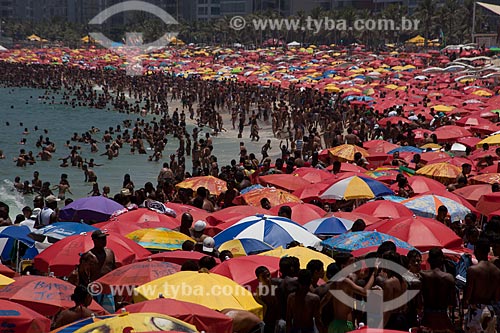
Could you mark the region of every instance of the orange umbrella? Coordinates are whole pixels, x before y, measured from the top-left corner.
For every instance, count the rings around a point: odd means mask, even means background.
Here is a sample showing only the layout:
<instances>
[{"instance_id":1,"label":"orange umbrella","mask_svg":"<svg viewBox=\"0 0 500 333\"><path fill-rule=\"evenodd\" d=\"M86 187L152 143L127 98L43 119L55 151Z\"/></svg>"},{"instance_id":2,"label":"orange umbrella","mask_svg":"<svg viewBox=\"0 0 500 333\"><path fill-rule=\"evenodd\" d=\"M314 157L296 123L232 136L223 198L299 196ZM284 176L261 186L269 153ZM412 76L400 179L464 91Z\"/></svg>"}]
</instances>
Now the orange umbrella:
<instances>
[{"instance_id":1,"label":"orange umbrella","mask_svg":"<svg viewBox=\"0 0 500 333\"><path fill-rule=\"evenodd\" d=\"M194 190L192 191L196 191L199 187L203 187L207 189L210 193L215 195L219 195L227 190L226 182L218 178L211 176L202 176L200 177L196 177L190 178L176 185L177 188L189 188Z\"/></svg>"},{"instance_id":2,"label":"orange umbrella","mask_svg":"<svg viewBox=\"0 0 500 333\"><path fill-rule=\"evenodd\" d=\"M471 177L470 179L472 184L489 184L500 183L500 173L489 173L485 174L482 174Z\"/></svg>"},{"instance_id":3,"label":"orange umbrella","mask_svg":"<svg viewBox=\"0 0 500 333\"><path fill-rule=\"evenodd\" d=\"M439 181L446 185L454 182L457 177L461 172L461 168L448 163L437 163L433 164L427 165L419 169L416 173L417 175L421 175L429 177Z\"/></svg>"},{"instance_id":4,"label":"orange umbrella","mask_svg":"<svg viewBox=\"0 0 500 333\"><path fill-rule=\"evenodd\" d=\"M285 174L272 174L274 175L259 176L259 183L265 186L268 185L274 186L281 189L289 191L294 191L311 184L312 183L302 178L297 175Z\"/></svg>"},{"instance_id":5,"label":"orange umbrella","mask_svg":"<svg viewBox=\"0 0 500 333\"><path fill-rule=\"evenodd\" d=\"M249 205L261 207L260 203L261 199L266 198L271 202L271 206L275 206L286 203L301 202L299 198L292 194L282 190L274 188L265 188L261 189L256 189L235 198L233 202L238 205Z\"/></svg>"},{"instance_id":6,"label":"orange umbrella","mask_svg":"<svg viewBox=\"0 0 500 333\"><path fill-rule=\"evenodd\" d=\"M369 154L367 150L363 148L354 145L345 144L343 145L332 148L329 149L329 153L334 157L342 161L354 161L354 157L355 153L359 152L361 153L363 157L365 157L369 156Z\"/></svg>"}]
</instances>

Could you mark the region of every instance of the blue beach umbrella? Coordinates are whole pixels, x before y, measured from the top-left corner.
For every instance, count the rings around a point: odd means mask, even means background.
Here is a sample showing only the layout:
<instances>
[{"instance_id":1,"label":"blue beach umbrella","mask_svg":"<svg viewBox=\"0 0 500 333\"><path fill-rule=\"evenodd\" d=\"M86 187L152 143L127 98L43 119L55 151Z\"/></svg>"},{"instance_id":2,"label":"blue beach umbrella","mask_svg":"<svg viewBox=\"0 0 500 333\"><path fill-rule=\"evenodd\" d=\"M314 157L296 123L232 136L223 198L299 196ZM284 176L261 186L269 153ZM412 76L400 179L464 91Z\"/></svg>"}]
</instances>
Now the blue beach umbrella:
<instances>
[{"instance_id":1,"label":"blue beach umbrella","mask_svg":"<svg viewBox=\"0 0 500 333\"><path fill-rule=\"evenodd\" d=\"M400 146L402 147L398 147L388 152L387 154L392 154L396 152L401 152L418 153L422 153L422 149L416 147L410 146Z\"/></svg>"},{"instance_id":2,"label":"blue beach umbrella","mask_svg":"<svg viewBox=\"0 0 500 333\"><path fill-rule=\"evenodd\" d=\"M417 215L422 217L435 218L437 215L438 208L443 204L448 210L448 215L449 213L452 221L459 221L464 219L467 214L472 212L468 208L461 204L451 199L444 197L436 195L427 195L422 195L408 199L400 203L404 205Z\"/></svg>"},{"instance_id":3,"label":"blue beach umbrella","mask_svg":"<svg viewBox=\"0 0 500 333\"><path fill-rule=\"evenodd\" d=\"M395 243L396 247L412 250L414 247L407 243L395 237L375 231L361 231L359 232L352 232L338 235L321 242L321 245L327 248L335 251L350 252L359 249L381 245L384 241L391 241Z\"/></svg>"},{"instance_id":4,"label":"blue beach umbrella","mask_svg":"<svg viewBox=\"0 0 500 333\"><path fill-rule=\"evenodd\" d=\"M259 214L260 215L251 216L243 219L232 226L221 232L214 237L215 245L218 246L228 241L235 239L249 238L256 239L268 244L273 247L286 246L293 241L297 241L306 246L317 246L321 240L312 234L302 226L286 218Z\"/></svg>"},{"instance_id":5,"label":"blue beach umbrella","mask_svg":"<svg viewBox=\"0 0 500 333\"><path fill-rule=\"evenodd\" d=\"M305 224L304 227L312 233L316 235L336 235L344 233L351 229L354 222L350 220L338 218L333 216L331 217L322 218L313 220Z\"/></svg>"},{"instance_id":6,"label":"blue beach umbrella","mask_svg":"<svg viewBox=\"0 0 500 333\"><path fill-rule=\"evenodd\" d=\"M32 232L32 237L36 239L38 238L41 239L47 237L49 242L53 243L64 238L86 232L89 233L98 229L87 224L72 222L57 222Z\"/></svg>"},{"instance_id":7,"label":"blue beach umbrella","mask_svg":"<svg viewBox=\"0 0 500 333\"><path fill-rule=\"evenodd\" d=\"M249 255L263 252L273 250L273 247L261 241L256 239L246 238L236 239L228 241L222 244L218 248L219 252L226 250L231 251L234 257L240 256Z\"/></svg>"}]
</instances>

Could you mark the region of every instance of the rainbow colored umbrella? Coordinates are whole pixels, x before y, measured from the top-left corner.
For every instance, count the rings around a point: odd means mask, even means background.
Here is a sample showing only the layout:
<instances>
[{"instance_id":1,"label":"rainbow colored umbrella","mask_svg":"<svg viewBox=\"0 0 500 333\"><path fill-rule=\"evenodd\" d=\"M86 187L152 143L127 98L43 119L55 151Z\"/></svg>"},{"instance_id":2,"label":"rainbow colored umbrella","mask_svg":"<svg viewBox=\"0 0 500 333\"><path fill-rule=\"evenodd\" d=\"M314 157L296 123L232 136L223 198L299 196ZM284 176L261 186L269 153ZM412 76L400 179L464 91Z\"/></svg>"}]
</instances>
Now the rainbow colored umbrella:
<instances>
[{"instance_id":1,"label":"rainbow colored umbrella","mask_svg":"<svg viewBox=\"0 0 500 333\"><path fill-rule=\"evenodd\" d=\"M435 218L437 215L438 208L443 205L447 208L450 215L452 221L459 221L464 219L466 214L471 213L471 210L459 203L455 201L445 197L436 195L419 195L421 196L414 197L401 202L405 206L417 215L424 217Z\"/></svg>"},{"instance_id":2,"label":"rainbow colored umbrella","mask_svg":"<svg viewBox=\"0 0 500 333\"><path fill-rule=\"evenodd\" d=\"M398 248L411 249L415 249L411 245L395 237L375 231L361 231L359 232L354 232L338 235L321 242L321 245L329 249L337 251L348 252L368 247L377 246L381 245L384 241L393 241Z\"/></svg>"},{"instance_id":3,"label":"rainbow colored umbrella","mask_svg":"<svg viewBox=\"0 0 500 333\"><path fill-rule=\"evenodd\" d=\"M187 240L195 242L192 238L185 235L179 232L164 228L149 228L145 229L140 229L135 231L131 233L126 236L127 238L132 240L147 249L158 250L179 250L182 248L182 244Z\"/></svg>"},{"instance_id":4,"label":"rainbow colored umbrella","mask_svg":"<svg viewBox=\"0 0 500 333\"><path fill-rule=\"evenodd\" d=\"M225 250L229 250L233 255L235 257L245 256L255 254L262 252L268 251L273 249L273 247L266 243L256 239L248 238L243 238L237 239L230 240L224 243L219 246L218 251L221 252Z\"/></svg>"},{"instance_id":5,"label":"rainbow colored umbrella","mask_svg":"<svg viewBox=\"0 0 500 333\"><path fill-rule=\"evenodd\" d=\"M446 185L454 182L459 174L461 173L461 168L448 163L437 163L433 164L429 164L417 170L416 174L428 177L437 180Z\"/></svg>"},{"instance_id":6,"label":"rainbow colored umbrella","mask_svg":"<svg viewBox=\"0 0 500 333\"><path fill-rule=\"evenodd\" d=\"M355 145L345 144L332 148L328 149L330 155L342 161L354 161L354 156L357 152L361 153L363 157L365 157L369 156L369 154L367 150Z\"/></svg>"},{"instance_id":7,"label":"rainbow colored umbrella","mask_svg":"<svg viewBox=\"0 0 500 333\"><path fill-rule=\"evenodd\" d=\"M320 195L320 199L325 200L329 199L342 200L365 199L370 199L381 196L394 194L395 193L382 183L376 180L365 177L353 176L340 180L329 187Z\"/></svg>"},{"instance_id":8,"label":"rainbow colored umbrella","mask_svg":"<svg viewBox=\"0 0 500 333\"><path fill-rule=\"evenodd\" d=\"M219 195L227 190L226 182L218 178L211 176L203 176L197 177L190 178L176 185L177 188L184 188L193 189L195 192L199 187L203 187L207 189L210 193L215 195Z\"/></svg>"}]
</instances>

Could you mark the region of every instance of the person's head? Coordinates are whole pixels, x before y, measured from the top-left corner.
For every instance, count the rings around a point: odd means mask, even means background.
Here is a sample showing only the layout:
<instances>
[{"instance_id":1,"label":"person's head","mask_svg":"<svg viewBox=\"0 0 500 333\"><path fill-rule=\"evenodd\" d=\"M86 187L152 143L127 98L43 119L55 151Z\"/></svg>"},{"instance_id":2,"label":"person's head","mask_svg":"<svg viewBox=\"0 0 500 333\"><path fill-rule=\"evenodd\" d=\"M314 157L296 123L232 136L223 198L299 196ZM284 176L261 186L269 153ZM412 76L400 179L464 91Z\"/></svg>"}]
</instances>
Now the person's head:
<instances>
[{"instance_id":1,"label":"person's head","mask_svg":"<svg viewBox=\"0 0 500 333\"><path fill-rule=\"evenodd\" d=\"M491 189L493 193L498 192L500 192L500 184L498 183L493 183Z\"/></svg>"},{"instance_id":2,"label":"person's head","mask_svg":"<svg viewBox=\"0 0 500 333\"><path fill-rule=\"evenodd\" d=\"M205 199L207 196L207 191L205 187L199 187L196 191L197 195L202 198Z\"/></svg>"},{"instance_id":3,"label":"person's head","mask_svg":"<svg viewBox=\"0 0 500 333\"><path fill-rule=\"evenodd\" d=\"M97 259L93 254L89 252L84 252L86 253L81 254L79 260L79 268L85 271L86 270L91 268L98 264L98 260Z\"/></svg>"},{"instance_id":4,"label":"person's head","mask_svg":"<svg viewBox=\"0 0 500 333\"><path fill-rule=\"evenodd\" d=\"M36 195L33 200L33 204L34 208L43 208L44 206L44 198L40 195Z\"/></svg>"},{"instance_id":5,"label":"person's head","mask_svg":"<svg viewBox=\"0 0 500 333\"><path fill-rule=\"evenodd\" d=\"M357 219L353 224L351 228L352 233L353 232L364 231L366 227L366 224L363 219Z\"/></svg>"},{"instance_id":6,"label":"person's head","mask_svg":"<svg viewBox=\"0 0 500 333\"><path fill-rule=\"evenodd\" d=\"M283 257L280 259L279 266L280 273L283 278L289 276L294 276L294 264L292 258L293 257Z\"/></svg>"},{"instance_id":7,"label":"person's head","mask_svg":"<svg viewBox=\"0 0 500 333\"><path fill-rule=\"evenodd\" d=\"M203 233L206 227L206 222L202 221L203 220L199 220L196 222L195 223L193 228L195 233Z\"/></svg>"},{"instance_id":8,"label":"person's head","mask_svg":"<svg viewBox=\"0 0 500 333\"><path fill-rule=\"evenodd\" d=\"M203 256L199 261L199 268L201 269L206 268L204 269L210 270L216 266L217 264L214 257L210 256Z\"/></svg>"},{"instance_id":9,"label":"person's head","mask_svg":"<svg viewBox=\"0 0 500 333\"><path fill-rule=\"evenodd\" d=\"M480 261L487 261L488 259L488 255L490 251L491 247L490 241L486 238L482 237L475 243L474 250L474 256L475 254L477 260Z\"/></svg>"},{"instance_id":10,"label":"person's head","mask_svg":"<svg viewBox=\"0 0 500 333\"><path fill-rule=\"evenodd\" d=\"M25 206L22 210L22 212L25 218L28 219L30 218L32 214L32 210L31 207L27 206Z\"/></svg>"},{"instance_id":11,"label":"person's head","mask_svg":"<svg viewBox=\"0 0 500 333\"><path fill-rule=\"evenodd\" d=\"M381 256L385 253L390 251L395 252L397 251L397 248L393 241L385 241L378 247L377 252L378 255Z\"/></svg>"},{"instance_id":12,"label":"person's head","mask_svg":"<svg viewBox=\"0 0 500 333\"><path fill-rule=\"evenodd\" d=\"M301 269L298 273L298 281L300 288L307 289L309 289L311 285L312 281L312 275L310 271L306 269Z\"/></svg>"},{"instance_id":13,"label":"person's head","mask_svg":"<svg viewBox=\"0 0 500 333\"><path fill-rule=\"evenodd\" d=\"M74 200L70 198L67 198L67 200L66 198L64 202L65 206L66 206L72 203Z\"/></svg>"},{"instance_id":14,"label":"person's head","mask_svg":"<svg viewBox=\"0 0 500 333\"><path fill-rule=\"evenodd\" d=\"M466 226L475 226L476 224L476 215L472 213L469 213L465 216L464 221Z\"/></svg>"},{"instance_id":15,"label":"person's head","mask_svg":"<svg viewBox=\"0 0 500 333\"><path fill-rule=\"evenodd\" d=\"M419 163L421 160L421 155L419 154L415 154L413 157L414 164L415 163Z\"/></svg>"},{"instance_id":16,"label":"person's head","mask_svg":"<svg viewBox=\"0 0 500 333\"><path fill-rule=\"evenodd\" d=\"M191 214L187 212L185 213L183 213L181 219L181 227L184 228L191 228L193 222L193 218Z\"/></svg>"},{"instance_id":17,"label":"person's head","mask_svg":"<svg viewBox=\"0 0 500 333\"><path fill-rule=\"evenodd\" d=\"M438 207L437 216L438 219L442 219L446 218L447 214L448 214L448 210L446 206L442 205Z\"/></svg>"},{"instance_id":18,"label":"person's head","mask_svg":"<svg viewBox=\"0 0 500 333\"><path fill-rule=\"evenodd\" d=\"M419 273L421 269L422 255L416 250L410 250L407 255L408 266L408 270L413 273Z\"/></svg>"},{"instance_id":19,"label":"person's head","mask_svg":"<svg viewBox=\"0 0 500 333\"><path fill-rule=\"evenodd\" d=\"M354 161L358 161L362 158L362 154L360 152L356 152L354 155Z\"/></svg>"},{"instance_id":20,"label":"person's head","mask_svg":"<svg viewBox=\"0 0 500 333\"><path fill-rule=\"evenodd\" d=\"M465 164L462 164L462 173L465 175L470 174L470 173L472 169L471 164L467 163L463 163Z\"/></svg>"},{"instance_id":21,"label":"person's head","mask_svg":"<svg viewBox=\"0 0 500 333\"><path fill-rule=\"evenodd\" d=\"M78 285L80 286L75 287L74 292L71 296L71 300L73 300L74 301L76 306L82 306L87 307L91 304L92 300L92 297L88 291L88 288L82 285Z\"/></svg>"},{"instance_id":22,"label":"person's head","mask_svg":"<svg viewBox=\"0 0 500 333\"><path fill-rule=\"evenodd\" d=\"M429 252L428 262L432 270L433 269L437 268L441 268L443 267L445 258L443 252L440 248L432 248Z\"/></svg>"},{"instance_id":23,"label":"person's head","mask_svg":"<svg viewBox=\"0 0 500 333\"><path fill-rule=\"evenodd\" d=\"M340 172L341 170L341 162L337 160L336 159L333 163L333 167L332 172L335 173L335 174Z\"/></svg>"},{"instance_id":24,"label":"person's head","mask_svg":"<svg viewBox=\"0 0 500 333\"><path fill-rule=\"evenodd\" d=\"M206 237L203 241L203 245L202 249L204 253L205 252L213 253L215 249L215 242L213 238L211 237Z\"/></svg>"},{"instance_id":25,"label":"person's head","mask_svg":"<svg viewBox=\"0 0 500 333\"><path fill-rule=\"evenodd\" d=\"M281 206L278 212L278 216L283 217L287 217L285 218L291 219L292 217L292 210L290 206L284 205L285 206Z\"/></svg>"},{"instance_id":26,"label":"person's head","mask_svg":"<svg viewBox=\"0 0 500 333\"><path fill-rule=\"evenodd\" d=\"M53 209L55 209L57 208L57 204L60 199L59 199L53 195L50 195L45 198L45 203L46 207Z\"/></svg>"},{"instance_id":27,"label":"person's head","mask_svg":"<svg viewBox=\"0 0 500 333\"><path fill-rule=\"evenodd\" d=\"M340 270L339 265L338 267L337 263L332 263L327 266L326 275L327 279L329 280L337 274Z\"/></svg>"},{"instance_id":28,"label":"person's head","mask_svg":"<svg viewBox=\"0 0 500 333\"><path fill-rule=\"evenodd\" d=\"M197 271L199 270L199 266L197 262L192 260L188 260L184 262L181 267L181 271Z\"/></svg>"},{"instance_id":29,"label":"person's head","mask_svg":"<svg viewBox=\"0 0 500 333\"><path fill-rule=\"evenodd\" d=\"M310 271L312 275L312 278L313 282L317 282L319 279L324 277L325 273L324 268L324 264L320 260L314 259L309 261L306 267L306 269Z\"/></svg>"},{"instance_id":30,"label":"person's head","mask_svg":"<svg viewBox=\"0 0 500 333\"><path fill-rule=\"evenodd\" d=\"M182 250L185 251L193 251L195 247L195 243L194 242L190 240L187 240L183 242L182 246Z\"/></svg>"},{"instance_id":31,"label":"person's head","mask_svg":"<svg viewBox=\"0 0 500 333\"><path fill-rule=\"evenodd\" d=\"M98 229L99 230L95 230L92 234L92 239L94 243L94 248L99 249L97 250L102 250L106 247L107 243L107 238L108 234L103 231Z\"/></svg>"},{"instance_id":32,"label":"person's head","mask_svg":"<svg viewBox=\"0 0 500 333\"><path fill-rule=\"evenodd\" d=\"M260 203L262 208L267 210L271 209L271 204L268 198L262 198L260 201Z\"/></svg>"},{"instance_id":33,"label":"person's head","mask_svg":"<svg viewBox=\"0 0 500 333\"><path fill-rule=\"evenodd\" d=\"M352 254L348 253L340 252L335 255L334 258L335 261L340 270L350 265L354 262L354 257Z\"/></svg>"},{"instance_id":34,"label":"person's head","mask_svg":"<svg viewBox=\"0 0 500 333\"><path fill-rule=\"evenodd\" d=\"M219 253L219 259L223 262L227 260L229 260L234 257L233 256L232 252L228 250L224 250Z\"/></svg>"},{"instance_id":35,"label":"person's head","mask_svg":"<svg viewBox=\"0 0 500 333\"><path fill-rule=\"evenodd\" d=\"M268 268L264 266L260 266L256 268L255 273L256 276L259 282L265 285L270 285L271 281L271 274Z\"/></svg>"}]
</instances>

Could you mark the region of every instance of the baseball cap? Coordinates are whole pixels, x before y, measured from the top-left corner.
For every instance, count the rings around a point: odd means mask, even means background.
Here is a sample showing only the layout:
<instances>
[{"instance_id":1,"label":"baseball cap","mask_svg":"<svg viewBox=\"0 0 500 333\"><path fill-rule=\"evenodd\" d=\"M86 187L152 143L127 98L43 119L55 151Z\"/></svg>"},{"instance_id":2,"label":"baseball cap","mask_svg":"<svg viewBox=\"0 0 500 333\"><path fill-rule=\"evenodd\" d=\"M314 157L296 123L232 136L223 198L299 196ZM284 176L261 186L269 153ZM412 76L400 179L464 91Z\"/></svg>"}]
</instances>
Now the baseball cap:
<instances>
[{"instance_id":1,"label":"baseball cap","mask_svg":"<svg viewBox=\"0 0 500 333\"><path fill-rule=\"evenodd\" d=\"M206 237L203 242L203 251L206 252L212 252L214 251L215 243L214 239L211 237Z\"/></svg>"},{"instance_id":2,"label":"baseball cap","mask_svg":"<svg viewBox=\"0 0 500 333\"><path fill-rule=\"evenodd\" d=\"M102 230L96 230L94 231L93 231L92 235L92 239L94 239L106 237L108 236L108 234Z\"/></svg>"},{"instance_id":3,"label":"baseball cap","mask_svg":"<svg viewBox=\"0 0 500 333\"><path fill-rule=\"evenodd\" d=\"M34 208L32 211L32 213L30 217L30 219L34 219L32 220L36 219L41 211L41 208Z\"/></svg>"},{"instance_id":4,"label":"baseball cap","mask_svg":"<svg viewBox=\"0 0 500 333\"><path fill-rule=\"evenodd\" d=\"M198 220L194 225L194 230L198 232L199 232L203 231L206 227L206 222L202 221L203 220Z\"/></svg>"},{"instance_id":5,"label":"baseball cap","mask_svg":"<svg viewBox=\"0 0 500 333\"><path fill-rule=\"evenodd\" d=\"M60 199L59 199L53 195L50 195L46 197L45 200L48 203L52 203L60 201Z\"/></svg>"},{"instance_id":6,"label":"baseball cap","mask_svg":"<svg viewBox=\"0 0 500 333\"><path fill-rule=\"evenodd\" d=\"M120 193L122 197L123 196L131 196L131 193L129 189L127 188L123 188Z\"/></svg>"}]
</instances>

